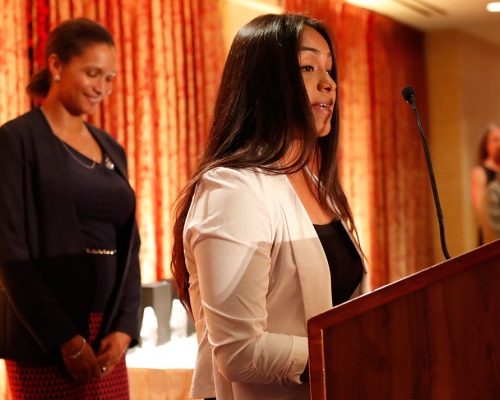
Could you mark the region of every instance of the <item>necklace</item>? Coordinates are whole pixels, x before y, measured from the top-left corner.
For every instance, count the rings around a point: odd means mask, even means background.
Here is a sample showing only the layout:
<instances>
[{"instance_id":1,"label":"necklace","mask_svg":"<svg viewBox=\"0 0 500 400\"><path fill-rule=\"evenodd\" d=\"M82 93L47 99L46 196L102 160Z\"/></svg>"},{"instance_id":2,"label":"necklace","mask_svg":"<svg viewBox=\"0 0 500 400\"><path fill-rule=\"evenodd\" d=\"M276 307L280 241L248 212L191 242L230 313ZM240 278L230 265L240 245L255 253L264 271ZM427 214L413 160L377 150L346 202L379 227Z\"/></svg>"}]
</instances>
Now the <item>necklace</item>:
<instances>
[{"instance_id":1,"label":"necklace","mask_svg":"<svg viewBox=\"0 0 500 400\"><path fill-rule=\"evenodd\" d=\"M110 170L114 170L115 167L114 164L111 159L106 152L104 155L104 165Z\"/></svg>"},{"instance_id":2,"label":"necklace","mask_svg":"<svg viewBox=\"0 0 500 400\"><path fill-rule=\"evenodd\" d=\"M86 164L83 162L78 158L77 157L64 141L58 137L63 146L72 158L82 166L88 169L92 169L96 166L96 162L94 156L92 156L92 164L90 165Z\"/></svg>"},{"instance_id":3,"label":"necklace","mask_svg":"<svg viewBox=\"0 0 500 400\"><path fill-rule=\"evenodd\" d=\"M92 164L88 165L83 162L75 156L68 146L59 136L54 134L60 141L65 149L74 160L84 167L88 169L93 169L96 165L94 154L92 154ZM46 120L50 127L50 123L44 110L40 106L40 110L44 116ZM113 167L114 169L114 164Z\"/></svg>"}]
</instances>

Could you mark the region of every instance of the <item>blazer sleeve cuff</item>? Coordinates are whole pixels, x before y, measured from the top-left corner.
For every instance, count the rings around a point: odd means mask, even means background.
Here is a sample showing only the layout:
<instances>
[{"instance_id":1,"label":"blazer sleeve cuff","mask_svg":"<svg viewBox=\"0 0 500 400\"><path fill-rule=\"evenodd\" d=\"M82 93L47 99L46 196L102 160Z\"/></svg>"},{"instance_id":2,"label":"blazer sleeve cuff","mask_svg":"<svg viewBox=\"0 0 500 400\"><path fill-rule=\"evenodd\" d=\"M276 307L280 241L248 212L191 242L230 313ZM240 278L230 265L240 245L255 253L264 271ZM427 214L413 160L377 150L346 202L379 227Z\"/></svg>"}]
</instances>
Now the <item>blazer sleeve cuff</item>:
<instances>
[{"instance_id":1,"label":"blazer sleeve cuff","mask_svg":"<svg viewBox=\"0 0 500 400\"><path fill-rule=\"evenodd\" d=\"M292 336L293 344L292 348L291 361L290 367L287 375L288 375L293 383L297 384L301 384L300 376L304 371L306 367L308 359L308 341L306 337Z\"/></svg>"}]
</instances>

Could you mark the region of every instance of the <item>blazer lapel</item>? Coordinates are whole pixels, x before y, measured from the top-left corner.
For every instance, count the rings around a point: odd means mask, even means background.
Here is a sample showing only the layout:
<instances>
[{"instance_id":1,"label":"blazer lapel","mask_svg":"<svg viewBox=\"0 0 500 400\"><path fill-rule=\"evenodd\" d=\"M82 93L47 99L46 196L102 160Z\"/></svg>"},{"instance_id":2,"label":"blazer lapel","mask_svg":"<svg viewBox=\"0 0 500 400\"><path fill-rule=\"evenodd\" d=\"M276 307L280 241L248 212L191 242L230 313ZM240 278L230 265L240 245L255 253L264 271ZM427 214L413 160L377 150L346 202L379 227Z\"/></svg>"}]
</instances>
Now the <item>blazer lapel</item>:
<instances>
[{"instance_id":1,"label":"blazer lapel","mask_svg":"<svg viewBox=\"0 0 500 400\"><path fill-rule=\"evenodd\" d=\"M127 167L126 169L125 161L123 155L119 153L118 149L110 144L108 139L105 134L90 124L85 124L92 133L94 137L111 159L115 166L118 172L128 180Z\"/></svg>"},{"instance_id":2,"label":"blazer lapel","mask_svg":"<svg viewBox=\"0 0 500 400\"><path fill-rule=\"evenodd\" d=\"M329 266L320 241L303 205L300 201L286 175L271 176L272 182L271 187L281 206L285 220L285 227L287 231L301 286L306 319L332 308L332 301Z\"/></svg>"},{"instance_id":3,"label":"blazer lapel","mask_svg":"<svg viewBox=\"0 0 500 400\"><path fill-rule=\"evenodd\" d=\"M351 231L344 220L340 220L343 226L358 253L361 259L363 267L363 274L362 279L360 283L351 297L352 298L359 296L360 294L369 292L368 272L366 263L366 259L358 243L355 239ZM308 167L306 167L305 170L312 178L318 184L320 184L318 177L312 173ZM333 204L334 208L336 209L338 214L340 215L337 208L335 204Z\"/></svg>"},{"instance_id":4,"label":"blazer lapel","mask_svg":"<svg viewBox=\"0 0 500 400\"><path fill-rule=\"evenodd\" d=\"M40 208L44 210L43 216L54 233L58 231L59 235L46 235L45 240L44 257L57 256L63 254L78 254L83 253L85 248L73 202L67 200L71 198L65 166L61 154L61 149L57 138L53 133L42 111L38 107L32 111L31 127L34 153L37 161L37 173L39 177L38 187L39 193Z\"/></svg>"}]
</instances>

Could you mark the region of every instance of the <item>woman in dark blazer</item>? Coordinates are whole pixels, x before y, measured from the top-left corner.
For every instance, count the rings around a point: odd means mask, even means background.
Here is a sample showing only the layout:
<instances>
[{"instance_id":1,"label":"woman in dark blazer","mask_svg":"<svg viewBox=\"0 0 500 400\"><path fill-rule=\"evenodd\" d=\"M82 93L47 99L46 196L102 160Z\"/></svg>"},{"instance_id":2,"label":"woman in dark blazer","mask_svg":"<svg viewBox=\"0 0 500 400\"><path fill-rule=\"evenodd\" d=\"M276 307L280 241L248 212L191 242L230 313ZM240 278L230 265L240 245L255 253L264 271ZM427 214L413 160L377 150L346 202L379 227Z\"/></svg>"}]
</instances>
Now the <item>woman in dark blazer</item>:
<instances>
[{"instance_id":1,"label":"woman in dark blazer","mask_svg":"<svg viewBox=\"0 0 500 400\"><path fill-rule=\"evenodd\" d=\"M115 72L116 58L113 40L108 30L95 22L83 18L66 21L52 31L47 41L46 58L47 67L32 78L27 93L44 100L43 105L7 123L0 128L0 357L5 359L10 387L14 399L128 399L129 395L124 352L136 343L139 335L140 273L138 257L140 242L135 219L135 197L127 179L126 157L122 147L107 133L85 122L82 116L93 113L101 101L110 93Z\"/></svg>"}]
</instances>

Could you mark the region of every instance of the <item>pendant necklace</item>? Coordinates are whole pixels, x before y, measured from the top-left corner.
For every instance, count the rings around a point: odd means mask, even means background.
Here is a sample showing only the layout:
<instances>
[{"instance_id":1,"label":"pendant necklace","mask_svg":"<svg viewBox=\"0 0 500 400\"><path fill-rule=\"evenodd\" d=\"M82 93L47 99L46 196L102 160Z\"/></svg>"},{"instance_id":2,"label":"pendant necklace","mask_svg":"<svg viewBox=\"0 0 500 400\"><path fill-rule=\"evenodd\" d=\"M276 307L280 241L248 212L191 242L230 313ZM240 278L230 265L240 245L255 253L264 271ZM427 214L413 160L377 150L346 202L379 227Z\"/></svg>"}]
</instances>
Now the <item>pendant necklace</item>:
<instances>
[{"instance_id":1,"label":"pendant necklace","mask_svg":"<svg viewBox=\"0 0 500 400\"><path fill-rule=\"evenodd\" d=\"M69 147L59 136L54 134L60 141L65 149L74 160L87 169L93 169L96 165L94 154L92 154L92 164L90 165L86 164L77 157ZM40 110L49 124L50 127L50 123L42 107L39 107Z\"/></svg>"},{"instance_id":2,"label":"pendant necklace","mask_svg":"<svg viewBox=\"0 0 500 400\"><path fill-rule=\"evenodd\" d=\"M73 152L64 141L57 136L62 144L63 146L72 158L82 166L88 169L92 169L96 166L96 162L93 154L92 157L92 163L93 164L89 165L80 160Z\"/></svg>"}]
</instances>

